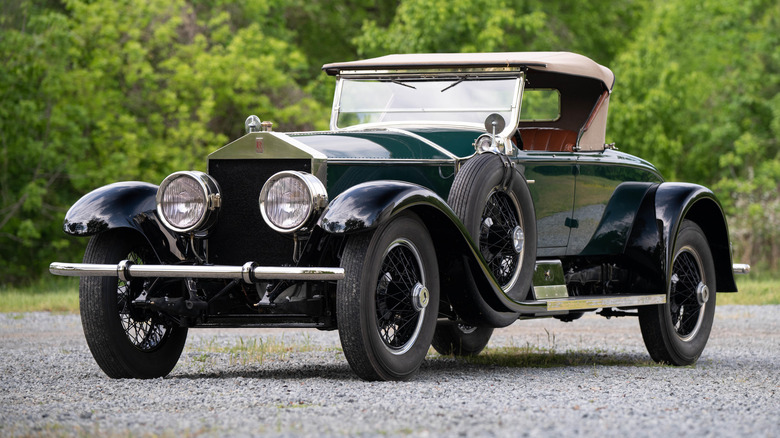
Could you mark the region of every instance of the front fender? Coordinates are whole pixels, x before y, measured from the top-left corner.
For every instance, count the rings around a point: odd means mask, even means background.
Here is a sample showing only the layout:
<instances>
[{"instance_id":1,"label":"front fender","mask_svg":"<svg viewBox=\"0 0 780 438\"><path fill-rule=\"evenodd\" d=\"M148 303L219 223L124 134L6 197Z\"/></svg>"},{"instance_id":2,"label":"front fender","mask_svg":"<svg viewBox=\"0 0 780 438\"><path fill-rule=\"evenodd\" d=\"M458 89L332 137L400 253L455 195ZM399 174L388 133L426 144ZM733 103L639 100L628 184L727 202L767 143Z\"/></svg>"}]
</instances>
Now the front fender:
<instances>
[{"instance_id":1,"label":"front fender","mask_svg":"<svg viewBox=\"0 0 780 438\"><path fill-rule=\"evenodd\" d=\"M663 183L647 192L637 213L625 251L628 259L635 262L637 270L643 278L643 287L655 293L667 290L671 279L671 268L676 237L684 219L692 220L703 230L712 252L716 270L716 284L718 292L737 292L736 284L734 280L727 223L720 204L712 191L700 185L684 183Z\"/></svg>"},{"instance_id":2,"label":"front fender","mask_svg":"<svg viewBox=\"0 0 780 438\"><path fill-rule=\"evenodd\" d=\"M503 327L516 320L518 311L538 311L538 309L511 300L504 292L492 274L477 246L460 220L443 199L427 188L411 183L399 181L375 181L357 185L345 191L332 201L317 223L326 232L332 234L348 234L373 230L405 210L412 211L422 219L433 239L440 267L441 289L448 297L450 303L461 318L473 325ZM473 287L466 287L463 272L475 266L475 280L478 284Z\"/></svg>"},{"instance_id":3,"label":"front fender","mask_svg":"<svg viewBox=\"0 0 780 438\"><path fill-rule=\"evenodd\" d=\"M149 183L134 181L130 182L120 182L101 187L90 192L77 201L67 212L64 220L63 229L65 233L75 236L91 236L111 229L128 228L137 231L146 238L162 262L171 262L184 259L183 252L183 243L160 223L155 215L157 186Z\"/></svg>"},{"instance_id":4,"label":"front fender","mask_svg":"<svg viewBox=\"0 0 780 438\"><path fill-rule=\"evenodd\" d=\"M356 185L343 192L331 202L321 216L318 225L328 232L335 234L346 234L370 230L375 228L405 209L417 205L429 205L440 210L448 211L454 219L454 214L440 197L427 188L411 183L399 181L374 181Z\"/></svg>"}]
</instances>

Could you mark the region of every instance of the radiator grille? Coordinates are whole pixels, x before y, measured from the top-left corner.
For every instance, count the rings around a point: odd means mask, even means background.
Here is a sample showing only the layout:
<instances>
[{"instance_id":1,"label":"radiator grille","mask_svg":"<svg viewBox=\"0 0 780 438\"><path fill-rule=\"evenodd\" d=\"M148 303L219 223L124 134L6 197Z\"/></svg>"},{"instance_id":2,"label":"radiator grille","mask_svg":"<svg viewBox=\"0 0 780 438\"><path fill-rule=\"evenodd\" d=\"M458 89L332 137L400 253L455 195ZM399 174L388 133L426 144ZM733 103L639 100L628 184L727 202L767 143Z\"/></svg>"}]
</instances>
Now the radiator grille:
<instances>
[{"instance_id":1,"label":"radiator grille","mask_svg":"<svg viewBox=\"0 0 780 438\"><path fill-rule=\"evenodd\" d=\"M266 180L279 171L288 170L311 171L311 161L307 159L288 160L267 159L263 160L209 160L209 174L216 179L220 186L222 204L218 221L209 237L208 248L210 263L221 265L240 265L251 260L266 266L292 265L293 242L291 237L281 235L268 227L262 218L258 205L259 193Z\"/></svg>"}]
</instances>

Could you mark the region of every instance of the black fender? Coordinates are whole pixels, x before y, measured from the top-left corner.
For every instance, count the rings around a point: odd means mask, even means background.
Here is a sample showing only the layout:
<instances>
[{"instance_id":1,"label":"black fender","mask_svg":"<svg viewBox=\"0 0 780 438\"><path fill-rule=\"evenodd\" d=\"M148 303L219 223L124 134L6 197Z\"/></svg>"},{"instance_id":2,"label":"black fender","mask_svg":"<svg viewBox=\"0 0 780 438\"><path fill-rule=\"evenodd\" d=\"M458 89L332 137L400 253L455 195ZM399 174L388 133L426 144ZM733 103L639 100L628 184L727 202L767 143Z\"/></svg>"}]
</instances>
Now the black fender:
<instances>
[{"instance_id":1,"label":"black fender","mask_svg":"<svg viewBox=\"0 0 780 438\"><path fill-rule=\"evenodd\" d=\"M671 280L671 268L674 247L677 235L683 220L687 219L696 223L704 232L713 255L716 271L716 284L718 292L737 292L733 274L730 244L727 223L720 203L712 191L700 185L685 183L663 183L651 187L646 193L635 218L625 251L635 270L643 278L637 282L638 292L655 293L666 291Z\"/></svg>"},{"instance_id":2,"label":"black fender","mask_svg":"<svg viewBox=\"0 0 780 438\"><path fill-rule=\"evenodd\" d=\"M538 308L515 302L506 295L490 271L477 246L460 220L443 199L431 190L416 184L399 181L374 181L356 185L342 193L331 202L317 223L326 233L343 235L373 230L407 209L418 215L423 221L431 234L435 246L440 269L441 290L448 298L458 316L471 325L502 327L512 323L515 318L507 322L506 314L524 311L539 312ZM463 262L464 255L474 262L482 275L473 275L477 284L473 289L464 287ZM478 291L478 295L471 295L467 289Z\"/></svg>"},{"instance_id":3,"label":"black fender","mask_svg":"<svg viewBox=\"0 0 780 438\"><path fill-rule=\"evenodd\" d=\"M641 211L642 203L647 197L648 191L653 190L657 187L658 183L642 182L626 182L618 185L611 196L596 230L588 243L578 256L601 256L619 254L623 253L630 234L636 223L637 213Z\"/></svg>"},{"instance_id":4,"label":"black fender","mask_svg":"<svg viewBox=\"0 0 780 438\"><path fill-rule=\"evenodd\" d=\"M185 242L181 242L179 238L161 224L156 215L156 195L158 186L143 182L132 181L115 183L98 188L88 193L73 204L66 214L63 226L64 232L70 235L88 237L108 230L125 228L137 231L148 241L161 261L169 263L184 259Z\"/></svg>"}]
</instances>

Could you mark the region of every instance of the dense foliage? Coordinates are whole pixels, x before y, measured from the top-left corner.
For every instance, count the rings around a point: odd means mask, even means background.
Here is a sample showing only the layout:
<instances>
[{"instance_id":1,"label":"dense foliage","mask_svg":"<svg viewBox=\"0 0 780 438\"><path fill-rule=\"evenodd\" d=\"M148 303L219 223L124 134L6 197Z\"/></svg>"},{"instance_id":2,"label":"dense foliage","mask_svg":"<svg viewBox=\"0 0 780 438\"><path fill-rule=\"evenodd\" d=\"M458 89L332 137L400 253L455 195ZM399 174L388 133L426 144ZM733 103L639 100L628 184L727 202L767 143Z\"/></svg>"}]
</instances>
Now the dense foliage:
<instances>
[{"instance_id":1,"label":"dense foliage","mask_svg":"<svg viewBox=\"0 0 780 438\"><path fill-rule=\"evenodd\" d=\"M561 0L353 0L338 2L315 0L15 0L0 4L0 221L0 283L15 283L41 275L51 260L78 260L86 242L62 234L61 223L68 206L92 188L122 179L158 182L173 170L205 167L206 154L242 133L244 117L253 113L274 121L279 130L325 129L333 90L332 79L318 72L323 63L398 52L565 50L582 53L612 68L617 76L608 135L623 150L655 162L668 179L703 183L716 189L728 212L739 261L766 261L777 267L780 256L780 5L774 0L670 0L658 2L638 0L614 2Z\"/></svg>"}]
</instances>

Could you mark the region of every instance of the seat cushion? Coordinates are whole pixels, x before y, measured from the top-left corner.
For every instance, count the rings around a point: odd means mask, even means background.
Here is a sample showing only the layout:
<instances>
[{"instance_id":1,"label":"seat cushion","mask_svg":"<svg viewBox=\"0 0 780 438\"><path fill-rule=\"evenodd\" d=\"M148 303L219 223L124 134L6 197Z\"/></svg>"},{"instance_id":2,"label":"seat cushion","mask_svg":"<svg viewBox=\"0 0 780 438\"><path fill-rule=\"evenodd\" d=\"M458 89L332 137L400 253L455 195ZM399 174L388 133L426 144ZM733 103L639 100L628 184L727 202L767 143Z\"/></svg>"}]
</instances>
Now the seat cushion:
<instances>
[{"instance_id":1,"label":"seat cushion","mask_svg":"<svg viewBox=\"0 0 780 438\"><path fill-rule=\"evenodd\" d=\"M518 128L522 141L524 150L559 152L572 152L576 143L577 136L574 131L555 128Z\"/></svg>"}]
</instances>

